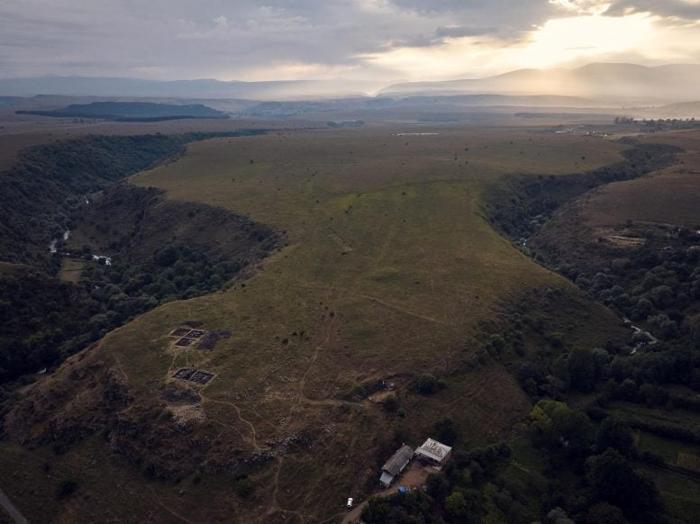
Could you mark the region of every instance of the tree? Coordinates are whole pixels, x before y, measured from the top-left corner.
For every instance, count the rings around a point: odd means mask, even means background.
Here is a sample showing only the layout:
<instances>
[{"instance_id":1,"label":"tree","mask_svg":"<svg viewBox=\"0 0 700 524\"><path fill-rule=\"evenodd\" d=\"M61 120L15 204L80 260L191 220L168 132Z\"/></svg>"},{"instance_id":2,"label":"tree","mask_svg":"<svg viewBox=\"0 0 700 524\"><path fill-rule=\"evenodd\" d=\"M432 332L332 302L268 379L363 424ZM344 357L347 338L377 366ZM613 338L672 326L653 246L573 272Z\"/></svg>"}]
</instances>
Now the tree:
<instances>
[{"instance_id":1,"label":"tree","mask_svg":"<svg viewBox=\"0 0 700 524\"><path fill-rule=\"evenodd\" d=\"M650 298L657 307L661 308L665 308L673 304L674 300L674 295L673 290L670 286L666 285L661 285L653 288L649 293Z\"/></svg>"},{"instance_id":2,"label":"tree","mask_svg":"<svg viewBox=\"0 0 700 524\"><path fill-rule=\"evenodd\" d=\"M449 483L445 477L445 476L439 473L431 473L426 480L426 492L437 501L443 501L449 492Z\"/></svg>"},{"instance_id":3,"label":"tree","mask_svg":"<svg viewBox=\"0 0 700 524\"><path fill-rule=\"evenodd\" d=\"M454 445L458 438L458 433L452 418L444 418L436 423L434 427L437 440L450 446Z\"/></svg>"},{"instance_id":4,"label":"tree","mask_svg":"<svg viewBox=\"0 0 700 524\"><path fill-rule=\"evenodd\" d=\"M587 511L585 523L588 524L627 524L628 521L626 520L622 511L617 507L607 503L599 503L594 505Z\"/></svg>"},{"instance_id":5,"label":"tree","mask_svg":"<svg viewBox=\"0 0 700 524\"><path fill-rule=\"evenodd\" d=\"M674 338L678 335L678 326L676 322L672 320L665 313L659 313L661 314L651 316L647 318L649 324L652 331L660 337L665 339Z\"/></svg>"},{"instance_id":6,"label":"tree","mask_svg":"<svg viewBox=\"0 0 700 524\"><path fill-rule=\"evenodd\" d=\"M656 510L659 505L659 492L653 482L637 473L623 456L616 450L609 448L600 455L590 457L587 462L588 469L587 480L600 500L620 507L625 514L634 515L648 511Z\"/></svg>"},{"instance_id":7,"label":"tree","mask_svg":"<svg viewBox=\"0 0 700 524\"><path fill-rule=\"evenodd\" d=\"M249 478L245 477L240 477L242 478L237 479L234 485L235 493L242 498L249 498L253 494L255 490L255 486Z\"/></svg>"},{"instance_id":8,"label":"tree","mask_svg":"<svg viewBox=\"0 0 700 524\"><path fill-rule=\"evenodd\" d=\"M542 400L537 403L530 414L532 421L531 426L534 432L535 440L552 450L563 452L568 458L580 458L585 456L589 453L593 440L593 427L587 415L580 411L569 408L565 403L549 400Z\"/></svg>"},{"instance_id":9,"label":"tree","mask_svg":"<svg viewBox=\"0 0 700 524\"><path fill-rule=\"evenodd\" d=\"M581 392L591 392L597 379L597 358L593 351L586 349L575 349L569 354L567 365L570 378L571 387Z\"/></svg>"},{"instance_id":10,"label":"tree","mask_svg":"<svg viewBox=\"0 0 700 524\"><path fill-rule=\"evenodd\" d=\"M431 395L445 387L445 384L434 376L426 373L421 375L411 384L411 388L413 391L422 395Z\"/></svg>"},{"instance_id":11,"label":"tree","mask_svg":"<svg viewBox=\"0 0 700 524\"><path fill-rule=\"evenodd\" d=\"M622 420L614 416L610 416L604 420L598 430L596 440L596 448L600 453L609 448L617 451L621 454L628 457L635 451L635 444L633 435L629 426Z\"/></svg>"},{"instance_id":12,"label":"tree","mask_svg":"<svg viewBox=\"0 0 700 524\"><path fill-rule=\"evenodd\" d=\"M446 513L451 520L461 523L468 524L480 522L480 515L484 512L482 496L478 490L470 489L459 489L452 492L445 500L444 508Z\"/></svg>"},{"instance_id":13,"label":"tree","mask_svg":"<svg viewBox=\"0 0 700 524\"><path fill-rule=\"evenodd\" d=\"M57 490L56 494L58 498L64 498L68 497L74 493L78 489L78 485L76 481L68 479L70 480L64 480L59 486Z\"/></svg>"},{"instance_id":14,"label":"tree","mask_svg":"<svg viewBox=\"0 0 700 524\"><path fill-rule=\"evenodd\" d=\"M400 403L396 395L393 394L386 397L382 404L383 409L388 413L396 413L400 407Z\"/></svg>"},{"instance_id":15,"label":"tree","mask_svg":"<svg viewBox=\"0 0 700 524\"><path fill-rule=\"evenodd\" d=\"M467 505L465 497L461 491L453 491L445 500L445 510L450 517L458 519L467 516Z\"/></svg>"}]
</instances>

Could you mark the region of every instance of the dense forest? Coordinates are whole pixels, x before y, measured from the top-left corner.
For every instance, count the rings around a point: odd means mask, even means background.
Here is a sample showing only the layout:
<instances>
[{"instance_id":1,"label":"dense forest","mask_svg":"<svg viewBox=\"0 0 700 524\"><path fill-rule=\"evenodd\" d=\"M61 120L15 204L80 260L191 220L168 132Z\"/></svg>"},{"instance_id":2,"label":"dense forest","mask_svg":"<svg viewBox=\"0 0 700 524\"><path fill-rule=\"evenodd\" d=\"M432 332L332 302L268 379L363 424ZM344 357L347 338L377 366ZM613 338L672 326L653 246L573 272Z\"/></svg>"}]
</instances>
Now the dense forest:
<instances>
[{"instance_id":1,"label":"dense forest","mask_svg":"<svg viewBox=\"0 0 700 524\"><path fill-rule=\"evenodd\" d=\"M191 133L179 135L94 136L36 146L23 152L15 165L0 174L0 213L3 217L0 227L0 251L4 261L41 265L46 263L50 240L61 236L70 226L75 215L92 193L99 191L119 180L153 165L181 152L188 142L219 136L237 136L262 133L256 130L228 133Z\"/></svg>"},{"instance_id":2,"label":"dense forest","mask_svg":"<svg viewBox=\"0 0 700 524\"><path fill-rule=\"evenodd\" d=\"M567 310L560 292L532 293L505 313L500 324L486 340L486 351L508 368L535 404L528 421L520 430L545 461L546 482L537 488L512 482L513 461L505 443L487 453L490 461L475 460L463 449L445 473L430 479L428 492L373 501L365 512L366 522L483 522L495 514L509 522L530 522L534 518L553 523L578 523L673 522L649 471L670 471L689 479L697 475L677 463L674 453L700 444L700 429L694 421L700 407L700 355L697 350L700 339L700 284L698 240L696 231L674 226L625 225L641 242L635 249L621 254L600 241L594 246L569 237L574 230L550 221L555 210L591 189L608 182L633 178L673 163L677 148L633 144L624 162L590 172L559 177L513 177L510 187L493 190L487 212L495 225L534 258L572 280L593 298L616 311L629 335L600 345L571 344L565 331L558 331L553 317ZM639 448L638 439L661 439L652 447ZM571 212L565 215L573 224L581 221ZM543 502L539 507L529 506L534 498Z\"/></svg>"}]
</instances>

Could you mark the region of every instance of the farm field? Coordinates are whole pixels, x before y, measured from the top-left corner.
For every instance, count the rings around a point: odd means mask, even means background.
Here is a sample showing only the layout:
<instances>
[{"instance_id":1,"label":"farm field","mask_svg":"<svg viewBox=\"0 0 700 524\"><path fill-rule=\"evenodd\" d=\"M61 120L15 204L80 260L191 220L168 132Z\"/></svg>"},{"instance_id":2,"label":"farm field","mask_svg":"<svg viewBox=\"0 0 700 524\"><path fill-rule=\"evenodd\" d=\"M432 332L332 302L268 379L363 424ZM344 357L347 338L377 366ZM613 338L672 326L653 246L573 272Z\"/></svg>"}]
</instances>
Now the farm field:
<instances>
[{"instance_id":1,"label":"farm field","mask_svg":"<svg viewBox=\"0 0 700 524\"><path fill-rule=\"evenodd\" d=\"M23 501L22 509L30 518L43 501L51 497L60 478L77 477L84 490L58 507L57 522L93 522L90 500L111 490L110 478L119 479L109 516L126 521L131 511L153 521L331 522L340 518L345 497L362 498L375 481L378 452L397 436L418 444L441 417L452 416L466 441L475 444L495 440L528 413L531 404L510 373L496 361L470 366L483 344L483 323L494 319L505 305L532 289L558 287L577 292L566 280L534 263L493 230L482 214L483 191L508 173L554 176L618 162L622 146L597 138L515 130L441 129L436 136L397 136L398 130L380 128L368 130L274 132L264 136L211 140L191 145L180 160L131 177L131 184L165 189L167 198L225 208L286 233L288 245L260 264L247 280L233 282L223 291L191 300L170 302L108 334L94 349L70 358L60 370L34 387L31 394L40 407L63 410L63 417L80 419L94 404L94 375L106 376L128 389L137 416L159 398L180 368L195 368L215 375L205 386L194 386L202 402L187 407L168 400L153 428L168 424L187 428L191 447L169 449L167 437L151 432L145 414L138 421L154 457L151 481L92 438L53 459L62 474L46 474L46 481L29 489L30 476L23 476L25 451L2 442L0 460L15 481L1 488ZM211 351L175 347L168 334L187 322L232 333ZM364 386L383 379L395 381L405 415L391 416L353 394ZM263 465L249 469L255 493L245 501L235 494L234 482L223 474L240 460ZM181 488L173 488L171 480L158 480L158 468L204 457L208 466L195 476L176 477ZM606 308L592 305L579 327L603 335L618 330L616 318ZM430 398L408 393L408 383L423 371L443 377L448 387ZM33 419L30 433L46 431L55 422ZM142 466L138 448L123 453ZM9 423L24 427L21 412ZM35 458L27 467L42 468Z\"/></svg>"}]
</instances>

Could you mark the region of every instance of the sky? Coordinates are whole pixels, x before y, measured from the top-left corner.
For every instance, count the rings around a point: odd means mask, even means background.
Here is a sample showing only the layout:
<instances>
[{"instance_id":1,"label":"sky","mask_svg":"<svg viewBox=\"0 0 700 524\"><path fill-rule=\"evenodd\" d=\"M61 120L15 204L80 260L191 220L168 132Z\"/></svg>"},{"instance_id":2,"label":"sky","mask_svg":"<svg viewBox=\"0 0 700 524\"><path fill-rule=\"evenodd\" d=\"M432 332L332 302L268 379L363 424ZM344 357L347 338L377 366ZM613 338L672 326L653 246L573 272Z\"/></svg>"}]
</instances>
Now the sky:
<instances>
[{"instance_id":1,"label":"sky","mask_svg":"<svg viewBox=\"0 0 700 524\"><path fill-rule=\"evenodd\" d=\"M700 63L700 0L248 0L0 0L0 78L52 75L112 76L162 79L216 78L222 80L343 79L371 82L434 80L480 77L522 68L572 67L591 62L628 62L649 65L673 63Z\"/></svg>"}]
</instances>

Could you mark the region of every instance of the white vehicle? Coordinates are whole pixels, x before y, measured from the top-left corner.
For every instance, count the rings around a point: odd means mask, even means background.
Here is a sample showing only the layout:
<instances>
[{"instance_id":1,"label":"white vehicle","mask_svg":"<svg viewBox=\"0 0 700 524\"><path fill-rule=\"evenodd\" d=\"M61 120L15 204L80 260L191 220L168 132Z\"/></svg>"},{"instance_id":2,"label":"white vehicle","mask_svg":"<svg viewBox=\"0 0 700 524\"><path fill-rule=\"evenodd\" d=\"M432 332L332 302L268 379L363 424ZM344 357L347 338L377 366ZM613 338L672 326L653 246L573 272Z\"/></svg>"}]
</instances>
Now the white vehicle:
<instances>
[{"instance_id":1,"label":"white vehicle","mask_svg":"<svg viewBox=\"0 0 700 524\"><path fill-rule=\"evenodd\" d=\"M353 506L354 501L352 497L351 497L347 499L346 508L352 508Z\"/></svg>"}]
</instances>

